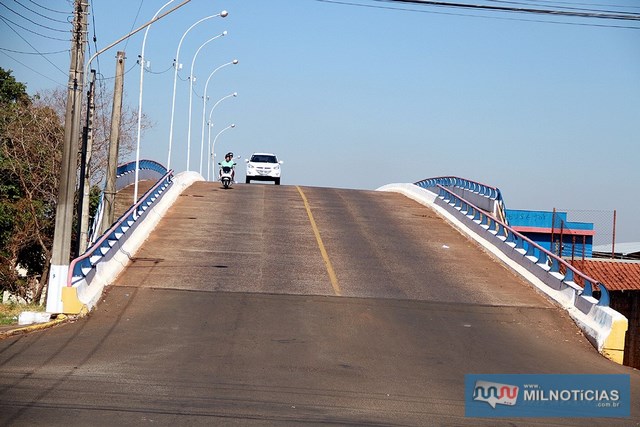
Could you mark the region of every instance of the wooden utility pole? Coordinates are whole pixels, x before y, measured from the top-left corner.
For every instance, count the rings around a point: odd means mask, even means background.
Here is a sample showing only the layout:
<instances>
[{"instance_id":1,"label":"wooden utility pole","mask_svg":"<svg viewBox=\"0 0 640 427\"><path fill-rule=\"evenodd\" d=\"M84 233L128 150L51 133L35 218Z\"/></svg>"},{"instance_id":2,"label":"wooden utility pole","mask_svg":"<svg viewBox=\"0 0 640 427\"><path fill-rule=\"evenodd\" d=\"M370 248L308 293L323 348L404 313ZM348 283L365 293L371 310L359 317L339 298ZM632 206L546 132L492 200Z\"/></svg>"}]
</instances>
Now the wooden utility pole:
<instances>
[{"instance_id":1,"label":"wooden utility pole","mask_svg":"<svg viewBox=\"0 0 640 427\"><path fill-rule=\"evenodd\" d=\"M71 48L71 58L69 74L67 100L65 116L63 149L60 180L59 185L51 263L48 285L46 311L53 313L62 313L62 288L66 282L69 268L73 222L74 193L76 186L77 158L84 79L84 70L87 24L88 0L74 0L74 15Z\"/></svg>"},{"instance_id":2,"label":"wooden utility pole","mask_svg":"<svg viewBox=\"0 0 640 427\"><path fill-rule=\"evenodd\" d=\"M114 214L116 187L116 176L118 160L119 144L119 134L121 119L123 88L123 79L125 64L125 52L117 51L117 57L116 70L110 134L106 181L104 192L103 207L103 212L99 235L104 233L114 222Z\"/></svg>"},{"instance_id":3,"label":"wooden utility pole","mask_svg":"<svg viewBox=\"0 0 640 427\"><path fill-rule=\"evenodd\" d=\"M93 125L95 109L95 81L96 71L91 69L91 77L89 86L86 116L86 123L83 132L81 155L80 184L78 197L77 216L77 243L74 257L78 257L80 254L84 253L88 245L89 214L90 194L91 189L90 184L90 165L92 152L93 130Z\"/></svg>"}]
</instances>

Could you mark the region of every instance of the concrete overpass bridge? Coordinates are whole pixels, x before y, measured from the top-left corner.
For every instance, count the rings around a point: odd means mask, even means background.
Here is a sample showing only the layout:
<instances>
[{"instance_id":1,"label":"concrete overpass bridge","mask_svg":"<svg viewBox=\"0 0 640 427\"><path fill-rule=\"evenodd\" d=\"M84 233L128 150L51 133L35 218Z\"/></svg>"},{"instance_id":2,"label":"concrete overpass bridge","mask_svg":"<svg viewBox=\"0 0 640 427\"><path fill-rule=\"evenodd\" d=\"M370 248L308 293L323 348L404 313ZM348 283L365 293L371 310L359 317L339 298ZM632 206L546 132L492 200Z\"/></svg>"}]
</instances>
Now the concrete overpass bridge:
<instances>
[{"instance_id":1,"label":"concrete overpass bridge","mask_svg":"<svg viewBox=\"0 0 640 427\"><path fill-rule=\"evenodd\" d=\"M3 425L65 424L96 425L126 424L271 425L584 425L584 418L488 419L465 417L465 374L628 374L631 379L631 419L588 419L591 425L638 425L640 418L640 374L600 355L616 359L620 318L600 300L588 296L589 287L598 286L522 240L499 220L499 196L490 187L451 178L387 187L385 192L291 186L237 185L229 191L186 172L174 178L169 171L81 258L71 265L67 286L59 292L65 313L92 312L62 326L0 340L0 419Z\"/></svg>"}]
</instances>

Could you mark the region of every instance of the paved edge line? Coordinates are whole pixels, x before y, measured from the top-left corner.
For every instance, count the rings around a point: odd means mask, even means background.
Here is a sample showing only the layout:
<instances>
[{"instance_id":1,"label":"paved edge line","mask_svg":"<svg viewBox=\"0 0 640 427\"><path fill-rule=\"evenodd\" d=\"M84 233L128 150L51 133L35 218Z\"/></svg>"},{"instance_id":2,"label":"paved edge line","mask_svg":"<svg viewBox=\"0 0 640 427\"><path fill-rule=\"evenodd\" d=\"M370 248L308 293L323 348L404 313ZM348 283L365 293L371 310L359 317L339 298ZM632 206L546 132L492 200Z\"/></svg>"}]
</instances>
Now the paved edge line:
<instances>
[{"instance_id":1,"label":"paved edge line","mask_svg":"<svg viewBox=\"0 0 640 427\"><path fill-rule=\"evenodd\" d=\"M304 203L313 230L328 272L334 292L337 296L341 296L341 292L336 275L329 258L321 238L319 230L317 226L310 208L310 206L306 197L302 190L298 185L296 187Z\"/></svg>"}]
</instances>

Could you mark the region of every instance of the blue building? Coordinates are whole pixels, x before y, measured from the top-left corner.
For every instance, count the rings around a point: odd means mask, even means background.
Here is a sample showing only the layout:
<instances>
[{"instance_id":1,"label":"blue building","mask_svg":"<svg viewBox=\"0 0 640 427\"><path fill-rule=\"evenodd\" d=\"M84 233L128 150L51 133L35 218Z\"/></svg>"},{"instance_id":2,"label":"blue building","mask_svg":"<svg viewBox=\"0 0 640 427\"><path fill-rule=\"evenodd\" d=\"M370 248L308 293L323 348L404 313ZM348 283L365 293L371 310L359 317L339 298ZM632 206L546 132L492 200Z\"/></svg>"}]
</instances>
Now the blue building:
<instances>
[{"instance_id":1,"label":"blue building","mask_svg":"<svg viewBox=\"0 0 640 427\"><path fill-rule=\"evenodd\" d=\"M512 228L530 239L542 247L557 255L567 258L591 258L592 252L593 237L595 233L593 223L575 222L567 221L567 212L519 210L507 209L506 215L508 223Z\"/></svg>"}]
</instances>

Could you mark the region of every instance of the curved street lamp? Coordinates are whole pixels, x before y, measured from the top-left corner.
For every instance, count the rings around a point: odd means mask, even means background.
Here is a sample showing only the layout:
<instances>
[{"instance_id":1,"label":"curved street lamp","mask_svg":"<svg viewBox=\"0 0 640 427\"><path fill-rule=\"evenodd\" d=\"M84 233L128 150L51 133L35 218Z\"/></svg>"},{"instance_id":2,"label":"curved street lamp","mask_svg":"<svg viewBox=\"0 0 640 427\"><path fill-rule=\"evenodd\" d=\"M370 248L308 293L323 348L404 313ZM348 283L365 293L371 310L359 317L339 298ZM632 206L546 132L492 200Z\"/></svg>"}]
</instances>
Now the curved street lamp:
<instances>
[{"instance_id":1,"label":"curved street lamp","mask_svg":"<svg viewBox=\"0 0 640 427\"><path fill-rule=\"evenodd\" d=\"M209 82L214 73L220 69L226 66L230 65L234 65L238 63L238 59L234 59L233 61L223 64L218 67L212 71L207 80L205 84L203 95L202 122L201 133L201 143L200 162L200 166L199 173L202 174L203 155L204 143L205 114L206 110L207 96L207 90Z\"/></svg>"},{"instance_id":2,"label":"curved street lamp","mask_svg":"<svg viewBox=\"0 0 640 427\"><path fill-rule=\"evenodd\" d=\"M209 115L208 126L208 143L207 145L209 150L211 147L211 128L213 124L211 120L212 114L216 107L224 100L230 97L237 97L237 92L235 92L225 96L216 102L210 111ZM210 178L210 162L208 159L207 164L207 180L211 179ZM210 158L212 154L210 150L207 157Z\"/></svg>"},{"instance_id":3,"label":"curved street lamp","mask_svg":"<svg viewBox=\"0 0 640 427\"><path fill-rule=\"evenodd\" d=\"M151 25L146 28L143 39L142 48L140 56L140 68L139 95L138 116L137 131L136 154L135 181L134 188L133 205L138 201L138 190L139 168L140 147L141 129L142 109L143 89L143 85L145 61L144 55L147 35ZM164 8L175 0L170 0L160 8L153 17L154 20Z\"/></svg>"},{"instance_id":4,"label":"curved street lamp","mask_svg":"<svg viewBox=\"0 0 640 427\"><path fill-rule=\"evenodd\" d=\"M222 33L209 39L202 44L196 51L192 60L189 81L190 79L189 98L188 128L187 147L187 165L186 170L190 172L190 160L191 138L191 128L192 108L193 86L193 79L194 81L193 71L196 59L200 51L205 45L214 40L220 37L227 35L227 31L223 31Z\"/></svg>"},{"instance_id":5,"label":"curved street lamp","mask_svg":"<svg viewBox=\"0 0 640 427\"><path fill-rule=\"evenodd\" d=\"M167 164L167 170L170 169L173 132L175 105L176 90L178 69L179 69L179 56L182 43L188 32L197 25L206 20L219 16L223 18L229 15L226 9L217 14L208 16L199 20L190 26L183 34L178 45L174 62L174 72L173 89L171 113L169 137L168 157Z\"/></svg>"},{"instance_id":6,"label":"curved street lamp","mask_svg":"<svg viewBox=\"0 0 640 427\"><path fill-rule=\"evenodd\" d=\"M215 154L214 147L215 149L215 144L218 138L221 134L227 130L235 127L235 124L232 124L219 131L218 134L215 136L211 151L212 153L212 163L214 160ZM215 165L213 169L215 172Z\"/></svg>"}]
</instances>

